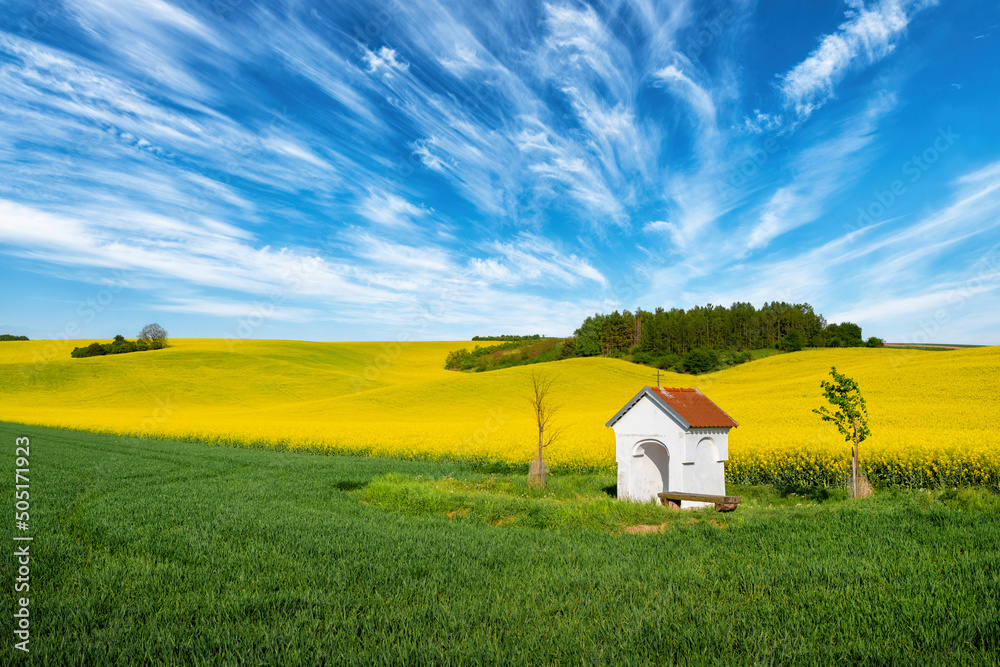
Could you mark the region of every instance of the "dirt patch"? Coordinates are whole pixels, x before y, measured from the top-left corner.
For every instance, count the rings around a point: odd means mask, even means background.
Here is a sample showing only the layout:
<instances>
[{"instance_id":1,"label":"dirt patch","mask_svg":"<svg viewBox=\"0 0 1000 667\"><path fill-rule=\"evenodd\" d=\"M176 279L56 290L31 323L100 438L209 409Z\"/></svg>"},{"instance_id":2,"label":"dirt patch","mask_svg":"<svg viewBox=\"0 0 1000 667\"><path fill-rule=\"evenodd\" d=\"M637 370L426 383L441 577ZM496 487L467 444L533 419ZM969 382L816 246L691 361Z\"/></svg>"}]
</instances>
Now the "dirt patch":
<instances>
[{"instance_id":1,"label":"dirt patch","mask_svg":"<svg viewBox=\"0 0 1000 667\"><path fill-rule=\"evenodd\" d=\"M507 525L513 523L518 519L518 515L510 515L499 519L492 522L494 526L502 526Z\"/></svg>"},{"instance_id":2,"label":"dirt patch","mask_svg":"<svg viewBox=\"0 0 1000 667\"><path fill-rule=\"evenodd\" d=\"M462 518L468 515L470 510L467 508L461 508L463 509L453 510L446 513L450 522L456 517Z\"/></svg>"},{"instance_id":3,"label":"dirt patch","mask_svg":"<svg viewBox=\"0 0 1000 667\"><path fill-rule=\"evenodd\" d=\"M637 525L625 527L623 532L626 534L650 534L662 532L667 528L667 523L656 525Z\"/></svg>"}]
</instances>

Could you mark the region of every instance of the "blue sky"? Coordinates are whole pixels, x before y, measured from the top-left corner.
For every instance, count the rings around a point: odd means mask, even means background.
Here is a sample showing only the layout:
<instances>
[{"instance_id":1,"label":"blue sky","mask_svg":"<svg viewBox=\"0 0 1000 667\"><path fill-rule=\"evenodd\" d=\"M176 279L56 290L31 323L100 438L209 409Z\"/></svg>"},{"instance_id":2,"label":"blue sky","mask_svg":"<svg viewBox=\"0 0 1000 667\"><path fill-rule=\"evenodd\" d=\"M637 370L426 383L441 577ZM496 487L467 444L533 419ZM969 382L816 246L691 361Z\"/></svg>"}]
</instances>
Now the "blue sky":
<instances>
[{"instance_id":1,"label":"blue sky","mask_svg":"<svg viewBox=\"0 0 1000 667\"><path fill-rule=\"evenodd\" d=\"M994 2L883 0L879 2L435 2L193 2L106 0L6 1L0 22L0 331L41 338L134 336L145 323L159 321L174 337L281 338L324 340L457 339L488 333L569 334L589 314L627 308L780 300L811 303L831 321L849 320L888 340L996 344L1000 303L1000 7Z\"/></svg>"}]
</instances>

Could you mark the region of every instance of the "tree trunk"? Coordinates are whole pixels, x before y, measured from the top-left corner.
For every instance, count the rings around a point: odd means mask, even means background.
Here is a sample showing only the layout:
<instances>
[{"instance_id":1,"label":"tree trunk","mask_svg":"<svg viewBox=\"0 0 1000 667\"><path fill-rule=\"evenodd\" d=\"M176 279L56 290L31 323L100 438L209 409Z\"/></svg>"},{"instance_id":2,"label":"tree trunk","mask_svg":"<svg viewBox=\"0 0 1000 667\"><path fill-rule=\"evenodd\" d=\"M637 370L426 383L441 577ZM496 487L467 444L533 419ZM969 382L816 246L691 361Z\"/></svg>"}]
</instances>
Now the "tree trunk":
<instances>
[{"instance_id":1,"label":"tree trunk","mask_svg":"<svg viewBox=\"0 0 1000 667\"><path fill-rule=\"evenodd\" d=\"M858 450L859 445L858 438L858 427L857 418L853 417L854 441L854 445L852 455L852 498L858 498L858 467L859 469Z\"/></svg>"},{"instance_id":2,"label":"tree trunk","mask_svg":"<svg viewBox=\"0 0 1000 667\"><path fill-rule=\"evenodd\" d=\"M546 471L543 457L544 419L545 411L542 407L539 417L538 430L538 447L537 470L533 470L529 471L529 483L536 484L543 489L546 484Z\"/></svg>"}]
</instances>

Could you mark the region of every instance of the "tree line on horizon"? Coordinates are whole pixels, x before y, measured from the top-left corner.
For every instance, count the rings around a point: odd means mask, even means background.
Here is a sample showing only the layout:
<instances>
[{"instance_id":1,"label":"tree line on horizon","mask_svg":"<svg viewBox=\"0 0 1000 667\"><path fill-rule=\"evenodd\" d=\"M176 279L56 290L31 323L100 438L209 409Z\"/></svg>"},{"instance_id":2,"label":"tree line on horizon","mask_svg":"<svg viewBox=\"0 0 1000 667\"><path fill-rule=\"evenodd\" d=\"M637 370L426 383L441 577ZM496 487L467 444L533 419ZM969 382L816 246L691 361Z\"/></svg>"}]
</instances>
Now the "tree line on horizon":
<instances>
[{"instance_id":1,"label":"tree line on horizon","mask_svg":"<svg viewBox=\"0 0 1000 667\"><path fill-rule=\"evenodd\" d=\"M658 308L652 312L637 309L634 313L628 310L589 316L574 333L579 356L614 356L634 351L653 355L686 354L696 349L743 351L771 348L794 351L807 347L842 347L879 346L880 340L874 337L865 342L860 325L849 322L830 324L807 303L793 304L774 301L755 309L752 303L738 302L728 307L717 305L696 306L686 310Z\"/></svg>"},{"instance_id":2,"label":"tree line on horizon","mask_svg":"<svg viewBox=\"0 0 1000 667\"><path fill-rule=\"evenodd\" d=\"M711 304L684 309L626 310L587 317L571 338L530 340L519 336L477 337L473 340L501 340L495 345L449 352L445 367L450 370L481 371L576 357L609 356L683 373L702 373L749 361L778 351L791 352L808 347L881 347L885 342L875 337L863 340L861 326L850 322L830 324L807 303L795 304L773 301L757 309L751 303L738 302L729 307Z\"/></svg>"}]
</instances>

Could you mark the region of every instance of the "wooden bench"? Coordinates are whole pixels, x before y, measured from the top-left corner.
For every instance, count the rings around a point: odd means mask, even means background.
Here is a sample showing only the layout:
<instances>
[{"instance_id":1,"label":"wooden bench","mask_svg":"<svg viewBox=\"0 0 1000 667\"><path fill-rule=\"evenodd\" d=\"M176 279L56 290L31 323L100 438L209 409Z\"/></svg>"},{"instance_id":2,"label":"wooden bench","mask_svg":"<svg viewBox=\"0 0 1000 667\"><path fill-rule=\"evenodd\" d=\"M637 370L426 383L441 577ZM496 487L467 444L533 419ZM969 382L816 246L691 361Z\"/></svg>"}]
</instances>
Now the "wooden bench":
<instances>
[{"instance_id":1,"label":"wooden bench","mask_svg":"<svg viewBox=\"0 0 1000 667\"><path fill-rule=\"evenodd\" d=\"M680 509L682 500L701 502L714 503L716 511L723 512L729 512L735 510L741 501L741 497L737 496L729 496L693 493L677 492L666 492L657 494L662 505L671 507L676 509Z\"/></svg>"}]
</instances>

